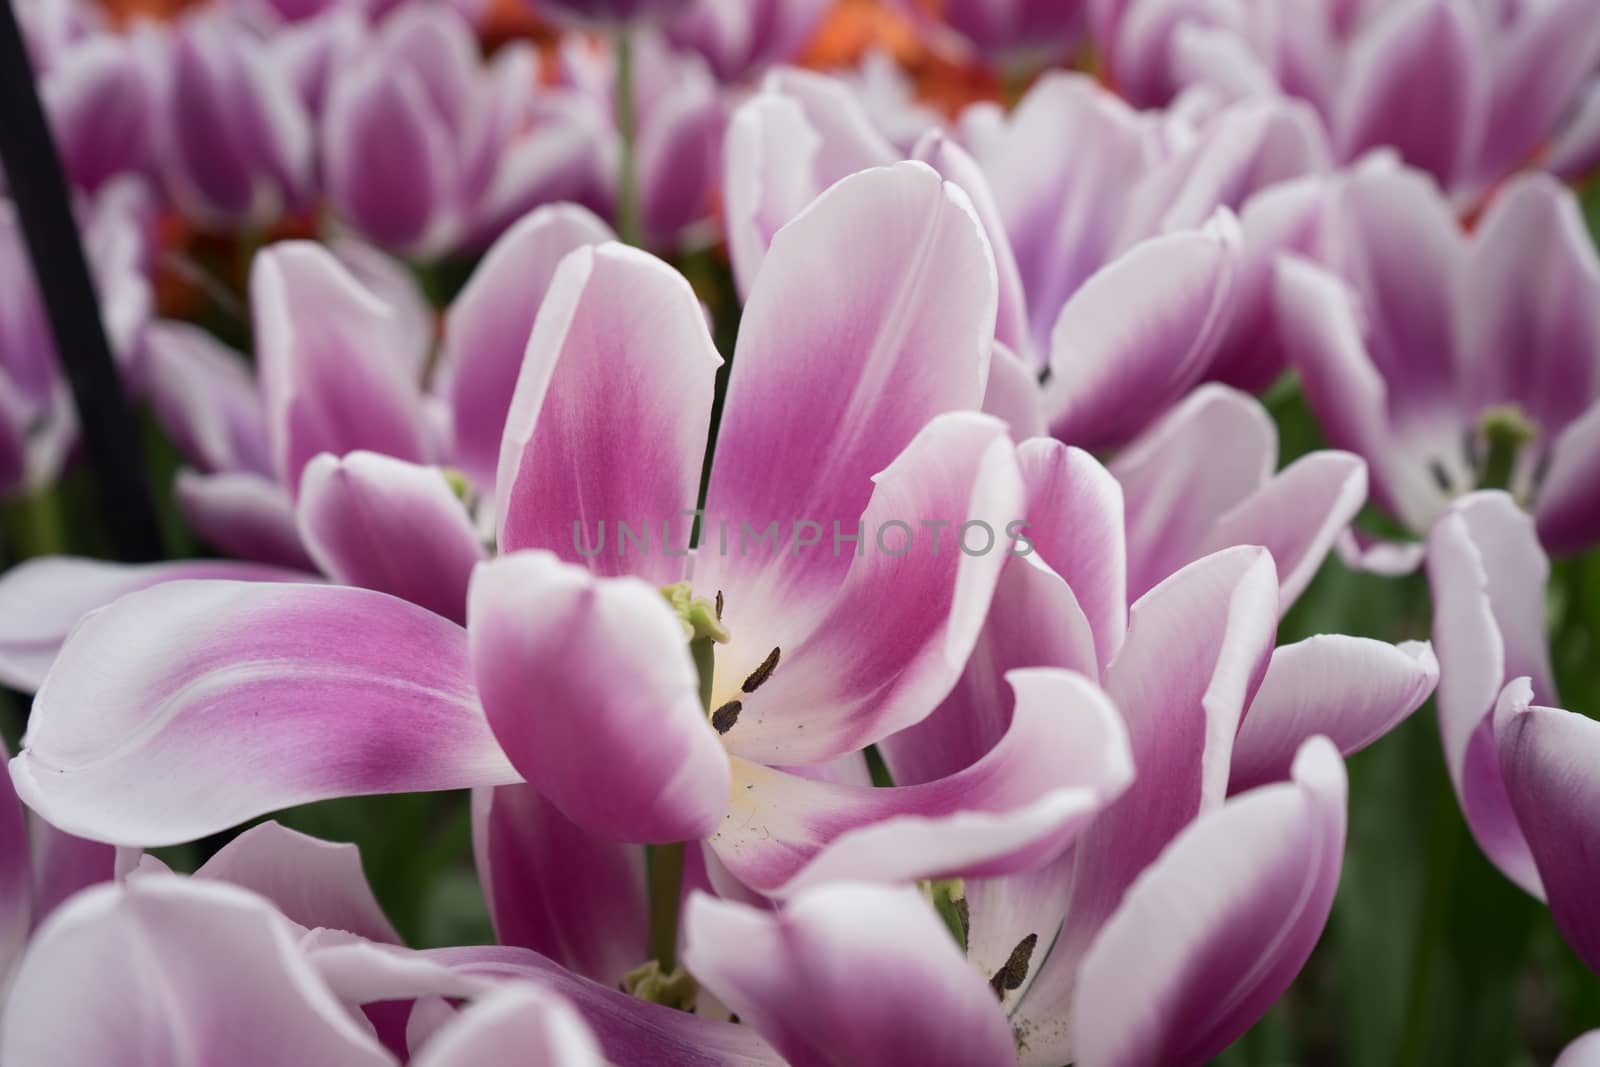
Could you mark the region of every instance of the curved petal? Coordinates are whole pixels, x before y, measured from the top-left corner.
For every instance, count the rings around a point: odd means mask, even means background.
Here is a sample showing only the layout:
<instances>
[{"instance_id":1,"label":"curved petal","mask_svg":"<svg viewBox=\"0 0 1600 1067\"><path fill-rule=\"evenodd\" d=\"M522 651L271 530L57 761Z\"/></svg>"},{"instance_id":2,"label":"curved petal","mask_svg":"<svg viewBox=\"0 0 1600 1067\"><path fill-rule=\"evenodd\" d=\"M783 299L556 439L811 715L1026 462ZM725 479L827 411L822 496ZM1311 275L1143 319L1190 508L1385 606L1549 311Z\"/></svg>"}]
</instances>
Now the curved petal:
<instances>
[{"instance_id":1,"label":"curved petal","mask_svg":"<svg viewBox=\"0 0 1600 1067\"><path fill-rule=\"evenodd\" d=\"M496 482L499 551L541 548L605 574L632 573L666 585L682 576L702 468L716 370L722 363L712 344L703 311L685 279L658 259L618 243L573 251L556 271L534 325L508 417ZM645 540L630 553L621 523ZM602 539L608 524L614 539L609 550Z\"/></svg>"},{"instance_id":2,"label":"curved petal","mask_svg":"<svg viewBox=\"0 0 1600 1067\"><path fill-rule=\"evenodd\" d=\"M1336 634L1324 634L1275 649L1265 675L1234 742L1229 788L1230 794L1288 778L1295 754L1306 739L1318 735L1329 737L1343 755L1350 755L1381 737L1415 711L1431 695L1438 680L1438 663L1426 641L1395 644Z\"/></svg>"},{"instance_id":3,"label":"curved petal","mask_svg":"<svg viewBox=\"0 0 1600 1067\"><path fill-rule=\"evenodd\" d=\"M1435 525L1427 541L1427 571L1434 604L1433 646L1439 662L1438 711L1446 764L1466 819L1483 851L1512 881L1537 895L1539 881L1533 858L1515 817L1495 753L1491 714L1507 680L1530 675L1534 699L1549 699L1554 693L1544 634L1544 591L1550 567L1535 538L1532 522L1504 492L1481 492L1461 497Z\"/></svg>"},{"instance_id":4,"label":"curved petal","mask_svg":"<svg viewBox=\"0 0 1600 1067\"><path fill-rule=\"evenodd\" d=\"M180 322L162 320L148 324L142 333L144 383L157 417L184 455L207 472L247 471L269 477L272 471L261 400L246 356L221 343L200 327Z\"/></svg>"},{"instance_id":5,"label":"curved petal","mask_svg":"<svg viewBox=\"0 0 1600 1067\"><path fill-rule=\"evenodd\" d=\"M151 564L119 564L77 557L57 556L26 560L0 574L0 683L29 693L38 690L73 626L85 615L128 594L166 582L188 579L221 579L238 581L301 582L312 580L309 574L256 564L218 560L179 561Z\"/></svg>"},{"instance_id":6,"label":"curved petal","mask_svg":"<svg viewBox=\"0 0 1600 1067\"><path fill-rule=\"evenodd\" d=\"M1016 259L992 192L981 168L969 153L942 131L930 128L913 149L911 158L925 161L942 176L965 191L994 253L998 284L995 340L1019 356L1027 367L1037 372L1045 366L1048 353L1034 350L1029 325L1026 297Z\"/></svg>"},{"instance_id":7,"label":"curved petal","mask_svg":"<svg viewBox=\"0 0 1600 1067\"><path fill-rule=\"evenodd\" d=\"M1018 441L1044 436L1047 432L1042 403L1042 394L1036 373L1008 348L997 342L991 355L990 372L981 410L1005 421L1013 438Z\"/></svg>"},{"instance_id":8,"label":"curved petal","mask_svg":"<svg viewBox=\"0 0 1600 1067\"><path fill-rule=\"evenodd\" d=\"M274 479L247 472L232 472L207 475L181 468L174 479L173 494L176 505L196 534L213 548L244 559L311 572L317 570L300 539L291 494Z\"/></svg>"},{"instance_id":9,"label":"curved petal","mask_svg":"<svg viewBox=\"0 0 1600 1067\"><path fill-rule=\"evenodd\" d=\"M1010 727L993 749L965 770L926 784L880 789L817 782L743 761L735 761L732 808L710 843L728 870L750 888L779 897L828 881L863 880L886 882L963 875L995 875L1036 866L1058 855L1089 820L1127 787L1133 773L1125 735L1116 711L1094 683L1070 672L1048 667L1011 671L1005 678L1017 694Z\"/></svg>"},{"instance_id":10,"label":"curved petal","mask_svg":"<svg viewBox=\"0 0 1600 1067\"><path fill-rule=\"evenodd\" d=\"M39 932L13 987L0 1031L0 1059L46 1067L142 1062L177 1064L201 1059L245 1065L288 1062L315 1067L389 1067L394 1061L340 1003L300 953L293 927L258 896L214 882L151 874L84 892L62 907ZM74 990L70 1005L60 996L64 988Z\"/></svg>"},{"instance_id":11,"label":"curved petal","mask_svg":"<svg viewBox=\"0 0 1600 1067\"><path fill-rule=\"evenodd\" d=\"M1469 411L1512 402L1537 423L1545 441L1556 437L1594 402L1600 380L1600 264L1576 197L1552 177L1532 173L1512 180L1495 198L1478 225L1464 276L1459 320L1465 393Z\"/></svg>"},{"instance_id":12,"label":"curved petal","mask_svg":"<svg viewBox=\"0 0 1600 1067\"><path fill-rule=\"evenodd\" d=\"M950 410L976 410L982 402L995 321L996 285L992 254L965 195L922 163L908 162L855 174L834 186L778 234L744 309L706 498L706 529L762 530L775 521L782 531L797 520L813 521L824 531L854 528L867 506L875 478L934 416ZM759 580L791 615L804 615L842 578L851 557L821 552L793 553L781 545L736 555L699 555L695 581L727 590L733 602ZM806 308L828 308L827 315L810 314Z\"/></svg>"},{"instance_id":13,"label":"curved petal","mask_svg":"<svg viewBox=\"0 0 1600 1067\"><path fill-rule=\"evenodd\" d=\"M1540 539L1552 552L1563 553L1578 552L1600 540L1600 428L1600 403L1595 403L1554 441L1548 468L1545 472L1535 505L1535 513Z\"/></svg>"},{"instance_id":14,"label":"curved petal","mask_svg":"<svg viewBox=\"0 0 1600 1067\"><path fill-rule=\"evenodd\" d=\"M1486 61L1466 10L1453 4L1418 3L1394 6L1377 17L1359 38L1341 82L1347 89L1336 105L1332 125L1339 155L1348 161L1379 145L1396 147L1408 162L1435 175L1443 185L1460 178L1467 154L1476 147L1486 101Z\"/></svg>"},{"instance_id":15,"label":"curved petal","mask_svg":"<svg viewBox=\"0 0 1600 1067\"><path fill-rule=\"evenodd\" d=\"M611 240L611 230L587 209L575 204L553 204L536 209L513 225L489 250L449 308L445 322L443 359L450 375L449 392L455 438L455 463L487 493L493 485L508 413L534 322L560 261L577 248Z\"/></svg>"},{"instance_id":16,"label":"curved petal","mask_svg":"<svg viewBox=\"0 0 1600 1067\"><path fill-rule=\"evenodd\" d=\"M1016 1049L1006 1019L983 977L967 963L930 907L912 890L849 885L812 889L775 914L701 895L692 896L685 911L685 965L726 1004L771 1041L795 1065L842 1065L856 1063L906 1063L995 1067L1015 1062Z\"/></svg>"},{"instance_id":17,"label":"curved petal","mask_svg":"<svg viewBox=\"0 0 1600 1067\"><path fill-rule=\"evenodd\" d=\"M29 821L29 832L32 848L35 926L61 904L82 890L125 874L129 866L155 860L138 849L119 849L113 846L75 836L56 828L34 812Z\"/></svg>"},{"instance_id":18,"label":"curved petal","mask_svg":"<svg viewBox=\"0 0 1600 1067\"><path fill-rule=\"evenodd\" d=\"M0 783L0 998L9 987L11 977L27 945L33 917L33 876L26 813L8 777ZM4 741L0 739L0 756L9 757Z\"/></svg>"},{"instance_id":19,"label":"curved petal","mask_svg":"<svg viewBox=\"0 0 1600 1067\"><path fill-rule=\"evenodd\" d=\"M478 872L499 943L530 947L577 974L614 987L648 955L648 909L643 848L593 834L575 824L530 786L516 784L473 792L474 853Z\"/></svg>"},{"instance_id":20,"label":"curved petal","mask_svg":"<svg viewBox=\"0 0 1600 1067\"><path fill-rule=\"evenodd\" d=\"M1129 594L1136 599L1173 572L1205 554L1204 548L1221 518L1237 508L1268 483L1277 462L1277 431L1269 415L1258 401L1231 388L1209 383L1197 388L1169 414L1117 455L1109 466L1126 496Z\"/></svg>"},{"instance_id":21,"label":"curved petal","mask_svg":"<svg viewBox=\"0 0 1600 1067\"><path fill-rule=\"evenodd\" d=\"M307 464L302 478L297 508L302 541L322 572L338 583L382 591L426 608L456 623L464 623L468 576L485 553L466 510L439 468L424 467L370 452L356 452L340 458L323 453Z\"/></svg>"},{"instance_id":22,"label":"curved petal","mask_svg":"<svg viewBox=\"0 0 1600 1067\"><path fill-rule=\"evenodd\" d=\"M1566 941L1591 970L1600 970L1600 927L1593 909L1595 887L1600 884L1600 822L1595 817L1598 802L1592 770L1600 753L1600 724L1584 716L1558 709L1531 706L1533 691L1526 677L1510 682L1500 696L1493 720L1499 767L1516 821L1531 853L1554 920Z\"/></svg>"},{"instance_id":23,"label":"curved petal","mask_svg":"<svg viewBox=\"0 0 1600 1067\"><path fill-rule=\"evenodd\" d=\"M1019 445L1017 454L1027 494L1027 538L1044 562L1068 583L1093 633L1097 665L1102 668L1118 653L1126 633L1129 601L1127 544L1123 487L1090 453L1050 440L1030 440Z\"/></svg>"},{"instance_id":24,"label":"curved petal","mask_svg":"<svg viewBox=\"0 0 1600 1067\"><path fill-rule=\"evenodd\" d=\"M1349 570L1369 573L1385 577L1402 577L1415 573L1422 564L1425 556L1425 546L1422 542L1392 540L1364 533L1352 526L1340 532L1335 539L1335 550L1342 564Z\"/></svg>"},{"instance_id":25,"label":"curved petal","mask_svg":"<svg viewBox=\"0 0 1600 1067\"><path fill-rule=\"evenodd\" d=\"M977 643L955 688L927 718L877 744L895 783L911 786L940 779L972 765L999 742L1010 724L1011 701L1003 678L1009 670L1031 667L1062 667L1096 678L1100 675L1094 636L1078 600L1066 582L1035 555L1009 560L1002 570L993 601Z\"/></svg>"},{"instance_id":26,"label":"curved petal","mask_svg":"<svg viewBox=\"0 0 1600 1067\"><path fill-rule=\"evenodd\" d=\"M844 580L817 621L808 620L803 606L762 590L706 584L702 589L729 588L725 620L733 640L719 650L711 707L739 700L740 716L726 734L730 752L776 766L818 762L857 750L929 715L955 684L980 632L1001 569L1014 550L1011 540L1023 502L1014 448L996 419L963 411L935 418L875 481L871 502L854 526L859 536ZM776 647L782 659L756 692L747 682ZM696 560L696 580L718 560L707 543ZM828 555L823 534L808 554Z\"/></svg>"},{"instance_id":27,"label":"curved petal","mask_svg":"<svg viewBox=\"0 0 1600 1067\"><path fill-rule=\"evenodd\" d=\"M466 634L458 627L424 609L372 591L340 587L185 580L134 593L85 619L69 638L37 695L21 754L10 765L19 796L53 823L73 833L119 844L160 845L191 840L273 810L329 797L458 788L517 781L479 709L468 671Z\"/></svg>"},{"instance_id":28,"label":"curved petal","mask_svg":"<svg viewBox=\"0 0 1600 1067\"><path fill-rule=\"evenodd\" d=\"M328 250L312 242L286 242L266 248L254 261L250 281L257 359L274 465L281 482L294 491L304 464L321 451L342 454L364 449L415 462L426 462L419 391L415 383L406 381L404 362L380 342L389 335L394 312L360 284Z\"/></svg>"},{"instance_id":29,"label":"curved petal","mask_svg":"<svg viewBox=\"0 0 1600 1067\"><path fill-rule=\"evenodd\" d=\"M1286 612L1315 575L1341 531L1347 528L1367 499L1367 467L1361 458L1349 453L1327 450L1304 455L1218 519L1206 539L1205 550L1215 550L1241 544L1261 545L1271 551L1279 573L1281 608Z\"/></svg>"},{"instance_id":30,"label":"curved petal","mask_svg":"<svg viewBox=\"0 0 1600 1067\"><path fill-rule=\"evenodd\" d=\"M1477 161L1476 177L1487 184L1528 161L1573 103L1583 82L1600 66L1600 22L1593 18L1593 8L1579 0L1559 0L1525 9L1498 42L1491 59L1492 89Z\"/></svg>"},{"instance_id":31,"label":"curved petal","mask_svg":"<svg viewBox=\"0 0 1600 1067\"><path fill-rule=\"evenodd\" d=\"M287 919L303 927L342 930L373 941L399 945L401 939L383 913L364 874L357 846L320 840L268 821L239 834L195 871L194 877L225 882L265 896Z\"/></svg>"},{"instance_id":32,"label":"curved petal","mask_svg":"<svg viewBox=\"0 0 1600 1067\"><path fill-rule=\"evenodd\" d=\"M1232 311L1233 281L1242 240L1235 217L1224 210L1202 229L1155 237L1137 244L1088 279L1063 308L1051 334L1049 363L1052 376L1045 400L1053 435L1088 448L1123 442L1182 396L1201 378L1218 346Z\"/></svg>"},{"instance_id":33,"label":"curved petal","mask_svg":"<svg viewBox=\"0 0 1600 1067\"><path fill-rule=\"evenodd\" d=\"M530 983L504 986L472 1002L432 1037L410 1062L416 1067L480 1067L487 1064L516 1064L520 1067L600 1067L604 1062L599 1045L577 1012L561 998Z\"/></svg>"},{"instance_id":34,"label":"curved petal","mask_svg":"<svg viewBox=\"0 0 1600 1067\"><path fill-rule=\"evenodd\" d=\"M1595 1067L1600 1064L1600 1030L1592 1030L1580 1036L1568 1044L1553 1065L1553 1067Z\"/></svg>"},{"instance_id":35,"label":"curved petal","mask_svg":"<svg viewBox=\"0 0 1600 1067\"><path fill-rule=\"evenodd\" d=\"M592 832L639 843L696 840L711 834L727 809L731 779L728 758L702 707L697 676L683 628L659 590L635 578L602 579L543 552L523 552L482 564L472 577L468 610L472 667L490 724L511 760L528 781L568 817Z\"/></svg>"},{"instance_id":36,"label":"curved petal","mask_svg":"<svg viewBox=\"0 0 1600 1067\"><path fill-rule=\"evenodd\" d=\"M1294 781L1246 794L1193 824L1140 876L1085 957L1072 1013L1077 1061L1109 1067L1155 1063L1183 1066L1204 1063L1248 1029L1284 991L1310 955L1326 923L1340 875L1346 831L1346 774L1334 746L1314 737L1294 760Z\"/></svg>"}]
</instances>

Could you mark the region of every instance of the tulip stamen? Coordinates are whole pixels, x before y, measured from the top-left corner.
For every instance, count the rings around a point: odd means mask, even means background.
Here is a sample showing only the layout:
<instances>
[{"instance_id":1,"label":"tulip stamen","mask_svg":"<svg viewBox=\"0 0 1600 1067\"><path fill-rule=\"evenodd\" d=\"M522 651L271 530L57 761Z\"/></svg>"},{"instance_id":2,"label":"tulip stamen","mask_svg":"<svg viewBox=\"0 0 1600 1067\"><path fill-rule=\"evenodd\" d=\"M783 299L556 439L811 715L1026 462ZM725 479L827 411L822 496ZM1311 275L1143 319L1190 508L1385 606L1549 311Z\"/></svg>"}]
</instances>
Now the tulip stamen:
<instances>
[{"instance_id":1,"label":"tulip stamen","mask_svg":"<svg viewBox=\"0 0 1600 1067\"><path fill-rule=\"evenodd\" d=\"M1013 949L1004 965L991 978L990 985L997 997L1003 1001L1006 993L1020 988L1026 978L1031 960L1038 938L1037 933L1029 933Z\"/></svg>"},{"instance_id":2,"label":"tulip stamen","mask_svg":"<svg viewBox=\"0 0 1600 1067\"><path fill-rule=\"evenodd\" d=\"M781 651L780 647L774 647L764 660L742 683L741 690L746 694L750 694L756 691L772 674L776 668L780 659Z\"/></svg>"},{"instance_id":3,"label":"tulip stamen","mask_svg":"<svg viewBox=\"0 0 1600 1067\"><path fill-rule=\"evenodd\" d=\"M727 733L736 723L742 708L742 702L738 700L732 700L718 707L711 715L711 723L719 735Z\"/></svg>"}]
</instances>

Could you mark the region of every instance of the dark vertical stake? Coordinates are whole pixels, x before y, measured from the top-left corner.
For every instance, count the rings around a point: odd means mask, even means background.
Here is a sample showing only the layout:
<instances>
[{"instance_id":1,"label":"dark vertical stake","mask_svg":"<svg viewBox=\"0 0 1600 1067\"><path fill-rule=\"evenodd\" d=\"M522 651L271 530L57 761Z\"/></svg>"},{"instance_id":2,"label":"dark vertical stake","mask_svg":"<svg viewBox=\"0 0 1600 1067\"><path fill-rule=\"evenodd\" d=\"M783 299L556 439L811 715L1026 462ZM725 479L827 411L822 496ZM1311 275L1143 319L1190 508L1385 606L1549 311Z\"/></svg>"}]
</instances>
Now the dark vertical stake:
<instances>
[{"instance_id":1,"label":"dark vertical stake","mask_svg":"<svg viewBox=\"0 0 1600 1067\"><path fill-rule=\"evenodd\" d=\"M115 554L129 562L162 559L160 530L147 482L138 427L123 392L102 325L98 304L71 206L69 189L37 95L33 74L11 0L0 0L0 155L60 360L74 396L83 444L97 491L99 510Z\"/></svg>"}]
</instances>

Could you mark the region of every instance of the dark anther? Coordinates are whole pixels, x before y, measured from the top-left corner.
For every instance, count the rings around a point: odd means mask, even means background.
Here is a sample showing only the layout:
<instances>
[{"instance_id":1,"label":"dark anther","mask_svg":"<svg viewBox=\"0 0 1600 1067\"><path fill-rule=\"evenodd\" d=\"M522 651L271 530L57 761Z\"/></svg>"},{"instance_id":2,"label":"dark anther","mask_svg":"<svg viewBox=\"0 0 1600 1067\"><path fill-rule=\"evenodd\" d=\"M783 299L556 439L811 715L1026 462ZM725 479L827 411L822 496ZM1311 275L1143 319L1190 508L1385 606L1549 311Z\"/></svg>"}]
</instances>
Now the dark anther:
<instances>
[{"instance_id":1,"label":"dark anther","mask_svg":"<svg viewBox=\"0 0 1600 1067\"><path fill-rule=\"evenodd\" d=\"M1436 459L1429 462L1429 471L1438 487L1442 492L1450 493L1454 491L1453 481L1448 471L1442 462Z\"/></svg>"},{"instance_id":2,"label":"dark anther","mask_svg":"<svg viewBox=\"0 0 1600 1067\"><path fill-rule=\"evenodd\" d=\"M741 686L742 691L747 694L755 692L772 674L779 662L781 648L775 647L760 665L744 681Z\"/></svg>"},{"instance_id":3,"label":"dark anther","mask_svg":"<svg viewBox=\"0 0 1600 1067\"><path fill-rule=\"evenodd\" d=\"M713 712L711 718L711 723L719 734L725 734L735 725L742 709L742 703L738 700L733 700L722 705Z\"/></svg>"},{"instance_id":4,"label":"dark anther","mask_svg":"<svg viewBox=\"0 0 1600 1067\"><path fill-rule=\"evenodd\" d=\"M997 997L1003 1000L1006 992L1019 989L1027 975L1032 955L1037 942L1037 934L1031 932L1021 940L1012 951L1006 962L995 974L991 980L990 984Z\"/></svg>"},{"instance_id":5,"label":"dark anther","mask_svg":"<svg viewBox=\"0 0 1600 1067\"><path fill-rule=\"evenodd\" d=\"M719 622L722 618L724 605L724 597L722 591L718 590L715 595L714 608L716 617Z\"/></svg>"},{"instance_id":6,"label":"dark anther","mask_svg":"<svg viewBox=\"0 0 1600 1067\"><path fill-rule=\"evenodd\" d=\"M970 931L971 926L969 901L963 896L954 901L954 908L961 925L962 950L966 953L969 949Z\"/></svg>"}]
</instances>

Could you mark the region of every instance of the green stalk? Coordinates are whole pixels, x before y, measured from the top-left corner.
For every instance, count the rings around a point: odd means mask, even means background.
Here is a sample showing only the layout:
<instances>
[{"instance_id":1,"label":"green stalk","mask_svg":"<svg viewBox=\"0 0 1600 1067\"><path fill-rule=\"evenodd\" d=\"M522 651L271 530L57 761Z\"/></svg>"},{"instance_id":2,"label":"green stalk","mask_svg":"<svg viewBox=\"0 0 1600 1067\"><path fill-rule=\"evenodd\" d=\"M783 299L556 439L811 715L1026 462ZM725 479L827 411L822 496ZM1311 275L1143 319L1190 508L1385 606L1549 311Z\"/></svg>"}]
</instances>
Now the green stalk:
<instances>
[{"instance_id":1,"label":"green stalk","mask_svg":"<svg viewBox=\"0 0 1600 1067\"><path fill-rule=\"evenodd\" d=\"M1461 844L1466 832L1451 785L1441 770L1429 819L1429 835L1418 927L1412 955L1407 988L1405 1021L1396 1060L1397 1067L1403 1067L1424 1062L1435 991L1447 935L1447 923Z\"/></svg>"},{"instance_id":2,"label":"green stalk","mask_svg":"<svg viewBox=\"0 0 1600 1067\"><path fill-rule=\"evenodd\" d=\"M14 541L13 559L17 560L40 556L60 554L67 550L66 524L63 517L59 488L52 486L45 486L29 492L13 501L10 507L10 525Z\"/></svg>"},{"instance_id":3,"label":"green stalk","mask_svg":"<svg viewBox=\"0 0 1600 1067\"><path fill-rule=\"evenodd\" d=\"M618 235L623 242L638 247L641 243L636 165L635 77L633 39L625 28L618 33L615 44L615 112L621 148L616 214Z\"/></svg>"},{"instance_id":4,"label":"green stalk","mask_svg":"<svg viewBox=\"0 0 1600 1067\"><path fill-rule=\"evenodd\" d=\"M681 842L649 847L648 854L649 902L649 953L660 964L662 974L669 974L676 965L675 957L685 845Z\"/></svg>"}]
</instances>

